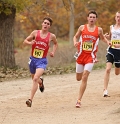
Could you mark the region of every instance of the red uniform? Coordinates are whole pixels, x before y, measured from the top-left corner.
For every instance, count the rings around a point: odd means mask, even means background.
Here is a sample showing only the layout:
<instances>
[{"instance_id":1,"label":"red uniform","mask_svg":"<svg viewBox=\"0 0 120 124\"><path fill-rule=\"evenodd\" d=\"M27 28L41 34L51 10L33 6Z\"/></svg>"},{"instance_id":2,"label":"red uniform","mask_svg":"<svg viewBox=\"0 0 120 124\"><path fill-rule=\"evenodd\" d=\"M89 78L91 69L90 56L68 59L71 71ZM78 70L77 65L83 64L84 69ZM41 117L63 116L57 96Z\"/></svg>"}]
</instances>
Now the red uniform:
<instances>
[{"instance_id":1,"label":"red uniform","mask_svg":"<svg viewBox=\"0 0 120 124\"><path fill-rule=\"evenodd\" d=\"M96 53L98 49L99 36L98 33L98 27L96 26L95 30L93 32L89 32L87 28L87 25L84 25L84 28L81 35L80 39L79 43L80 42L78 46L78 57L76 61L78 64L84 64L82 65L89 63L94 63L96 59Z\"/></svg>"},{"instance_id":2,"label":"red uniform","mask_svg":"<svg viewBox=\"0 0 120 124\"><path fill-rule=\"evenodd\" d=\"M38 30L35 40L36 41L35 44L32 45L32 49L31 56L35 57L36 58L45 58L47 55L49 48L49 43L50 39L49 41L50 37L50 33L49 31L47 35L45 39L44 37L44 39L40 37L40 30Z\"/></svg>"}]
</instances>

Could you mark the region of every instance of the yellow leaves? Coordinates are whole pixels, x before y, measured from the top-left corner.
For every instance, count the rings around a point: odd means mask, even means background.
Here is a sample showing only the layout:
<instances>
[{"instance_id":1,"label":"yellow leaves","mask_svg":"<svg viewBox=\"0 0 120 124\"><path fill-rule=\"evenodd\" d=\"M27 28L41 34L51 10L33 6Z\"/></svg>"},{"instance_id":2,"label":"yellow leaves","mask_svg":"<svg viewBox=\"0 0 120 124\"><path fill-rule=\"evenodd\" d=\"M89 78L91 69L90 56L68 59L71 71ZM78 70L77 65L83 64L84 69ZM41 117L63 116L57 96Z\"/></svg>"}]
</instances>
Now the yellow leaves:
<instances>
[{"instance_id":1,"label":"yellow leaves","mask_svg":"<svg viewBox=\"0 0 120 124\"><path fill-rule=\"evenodd\" d=\"M21 22L19 23L23 23L27 18L26 16L19 14L17 14L17 19Z\"/></svg>"},{"instance_id":2,"label":"yellow leaves","mask_svg":"<svg viewBox=\"0 0 120 124\"><path fill-rule=\"evenodd\" d=\"M26 16L22 15L19 15L20 18L24 20L26 19Z\"/></svg>"},{"instance_id":3,"label":"yellow leaves","mask_svg":"<svg viewBox=\"0 0 120 124\"><path fill-rule=\"evenodd\" d=\"M113 23L113 12L114 12L119 9L120 3L119 1L116 6L114 0L109 0L109 3L108 0L16 0L17 2L17 4L23 5L25 6L24 12L20 13L22 14L17 14L16 20L20 23L16 26L20 26L21 31L23 29L27 32L29 32L34 29L38 29L41 25L40 25L42 21L43 17L48 16L52 17L54 22L52 28L51 26L51 31L55 32L56 34L60 36L64 36L68 34L69 30L69 20L71 8L71 3L69 2L73 2L74 6L74 14L75 20L74 25L75 23L75 29L76 29L82 24L87 23L86 16L87 18L87 13L90 9L94 9L96 10L98 14L98 18L97 25L104 28L105 31L107 31L109 27L109 25ZM11 0L13 1L15 0ZM28 5L27 3L28 1ZM118 5L118 9L117 7ZM20 24L22 25L19 25Z\"/></svg>"},{"instance_id":4,"label":"yellow leaves","mask_svg":"<svg viewBox=\"0 0 120 124\"><path fill-rule=\"evenodd\" d=\"M2 12L6 14L7 15L12 13L11 9L13 9L13 5L12 7L9 3L6 3L2 1L0 1L0 13L2 13Z\"/></svg>"},{"instance_id":5,"label":"yellow leaves","mask_svg":"<svg viewBox=\"0 0 120 124\"><path fill-rule=\"evenodd\" d=\"M32 4L31 0L2 0L4 1L0 1L0 12L3 12L7 15L11 13L12 9L13 8L17 8L15 9L19 12L21 10L23 10L25 6L28 6Z\"/></svg>"},{"instance_id":6,"label":"yellow leaves","mask_svg":"<svg viewBox=\"0 0 120 124\"><path fill-rule=\"evenodd\" d=\"M4 11L5 14L8 15L12 13L9 8L6 8Z\"/></svg>"},{"instance_id":7,"label":"yellow leaves","mask_svg":"<svg viewBox=\"0 0 120 124\"><path fill-rule=\"evenodd\" d=\"M101 3L106 1L106 2L110 0L80 0L83 2L89 3L88 4L92 2Z\"/></svg>"},{"instance_id":8,"label":"yellow leaves","mask_svg":"<svg viewBox=\"0 0 120 124\"><path fill-rule=\"evenodd\" d=\"M66 10L70 10L70 1L68 0L62 0L65 8Z\"/></svg>"}]
</instances>

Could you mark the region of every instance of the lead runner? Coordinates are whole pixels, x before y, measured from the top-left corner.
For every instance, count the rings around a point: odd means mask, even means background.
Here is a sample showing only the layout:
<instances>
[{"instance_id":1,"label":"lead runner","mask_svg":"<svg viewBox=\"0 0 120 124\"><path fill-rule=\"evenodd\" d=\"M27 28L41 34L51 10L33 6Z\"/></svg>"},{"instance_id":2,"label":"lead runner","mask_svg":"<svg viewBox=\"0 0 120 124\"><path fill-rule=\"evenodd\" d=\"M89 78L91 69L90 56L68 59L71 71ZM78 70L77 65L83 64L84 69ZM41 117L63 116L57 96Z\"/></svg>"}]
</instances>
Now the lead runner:
<instances>
[{"instance_id":1,"label":"lead runner","mask_svg":"<svg viewBox=\"0 0 120 124\"><path fill-rule=\"evenodd\" d=\"M94 64L97 60L96 55L97 50L98 52L98 45L99 39L100 39L109 45L109 41L105 38L103 34L103 30L102 28L95 25L98 16L96 12L97 11L92 10L90 11L89 12L87 18L88 24L82 25L78 28L78 30L73 38L74 46L77 47L78 51L76 55L75 53L76 63L76 80L78 81L82 80L80 87L78 98L76 103L76 107L79 108L81 107L81 100L85 91L87 84L88 77L90 73L92 70Z\"/></svg>"},{"instance_id":2,"label":"lead runner","mask_svg":"<svg viewBox=\"0 0 120 124\"><path fill-rule=\"evenodd\" d=\"M41 77L44 72L44 71L46 68L48 62L47 61L47 56L50 44L50 42L53 42L53 49L51 53L50 51L50 56L53 57L54 57L54 55L58 45L57 42L57 40L55 34L51 33L48 31L51 26L53 21L52 20L51 18L47 17L46 16L43 20L42 25L42 29L40 30L35 30L25 39L23 43L24 45L28 45L31 46L32 50L31 49L31 54L29 62L29 67L31 74L33 82L33 83L30 96L28 100L26 102L27 106L30 107L31 107L33 99L34 96L39 86L40 91L43 92L44 90L43 78L41 78Z\"/></svg>"}]
</instances>

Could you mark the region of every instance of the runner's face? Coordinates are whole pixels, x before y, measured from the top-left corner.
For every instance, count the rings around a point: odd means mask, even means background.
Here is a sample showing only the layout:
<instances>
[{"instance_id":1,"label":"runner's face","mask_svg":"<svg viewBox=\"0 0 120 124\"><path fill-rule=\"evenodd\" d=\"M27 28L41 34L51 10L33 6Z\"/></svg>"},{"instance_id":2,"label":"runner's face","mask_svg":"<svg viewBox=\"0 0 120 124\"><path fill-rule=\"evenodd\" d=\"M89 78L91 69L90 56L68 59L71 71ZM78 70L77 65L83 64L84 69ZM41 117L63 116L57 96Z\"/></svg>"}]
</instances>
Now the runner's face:
<instances>
[{"instance_id":1,"label":"runner's face","mask_svg":"<svg viewBox=\"0 0 120 124\"><path fill-rule=\"evenodd\" d=\"M48 20L44 20L42 24L42 29L44 30L48 30L50 27L50 22Z\"/></svg>"},{"instance_id":2,"label":"runner's face","mask_svg":"<svg viewBox=\"0 0 120 124\"><path fill-rule=\"evenodd\" d=\"M120 24L120 13L116 13L115 19L117 24Z\"/></svg>"},{"instance_id":3,"label":"runner's face","mask_svg":"<svg viewBox=\"0 0 120 124\"><path fill-rule=\"evenodd\" d=\"M93 25L93 23L94 25L97 19L95 14L91 13L92 14L89 14L88 18L87 16L88 23Z\"/></svg>"}]
</instances>

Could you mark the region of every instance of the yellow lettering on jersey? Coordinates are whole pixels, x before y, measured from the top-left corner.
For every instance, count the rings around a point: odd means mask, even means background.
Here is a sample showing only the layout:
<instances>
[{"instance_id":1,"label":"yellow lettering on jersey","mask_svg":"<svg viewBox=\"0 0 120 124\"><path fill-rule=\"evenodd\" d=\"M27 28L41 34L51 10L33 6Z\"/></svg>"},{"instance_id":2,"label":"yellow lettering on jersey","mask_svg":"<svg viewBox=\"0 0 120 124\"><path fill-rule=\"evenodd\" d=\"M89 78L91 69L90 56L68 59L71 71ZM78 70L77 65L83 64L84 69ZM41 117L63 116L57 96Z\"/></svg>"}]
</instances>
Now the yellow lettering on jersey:
<instances>
[{"instance_id":1,"label":"yellow lettering on jersey","mask_svg":"<svg viewBox=\"0 0 120 124\"><path fill-rule=\"evenodd\" d=\"M42 58L43 56L44 51L42 51L44 50L34 49L33 53L33 57L38 58Z\"/></svg>"},{"instance_id":2,"label":"yellow lettering on jersey","mask_svg":"<svg viewBox=\"0 0 120 124\"><path fill-rule=\"evenodd\" d=\"M91 42L83 42L83 50L88 51L92 51L93 49L93 43Z\"/></svg>"},{"instance_id":3,"label":"yellow lettering on jersey","mask_svg":"<svg viewBox=\"0 0 120 124\"><path fill-rule=\"evenodd\" d=\"M112 42L112 48L116 48L113 46L116 44L120 44L120 40L114 40L110 41Z\"/></svg>"}]
</instances>

